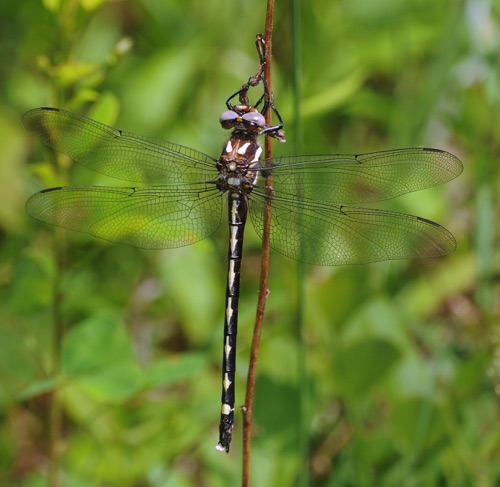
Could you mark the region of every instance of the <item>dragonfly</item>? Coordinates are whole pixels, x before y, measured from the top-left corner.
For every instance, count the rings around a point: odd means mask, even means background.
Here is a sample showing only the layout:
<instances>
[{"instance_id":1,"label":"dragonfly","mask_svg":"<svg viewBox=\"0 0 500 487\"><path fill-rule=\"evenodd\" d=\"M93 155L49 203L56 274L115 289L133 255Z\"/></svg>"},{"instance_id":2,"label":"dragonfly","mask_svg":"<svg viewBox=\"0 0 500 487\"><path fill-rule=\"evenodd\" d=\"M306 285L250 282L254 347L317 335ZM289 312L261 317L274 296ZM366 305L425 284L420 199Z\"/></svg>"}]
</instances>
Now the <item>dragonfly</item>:
<instances>
[{"instance_id":1,"label":"dragonfly","mask_svg":"<svg viewBox=\"0 0 500 487\"><path fill-rule=\"evenodd\" d=\"M219 158L173 143L113 128L83 116L56 108L36 108L24 113L24 126L50 148L65 154L86 168L128 183L122 186L70 186L47 189L32 195L26 204L27 213L41 222L89 234L113 242L148 249L174 248L193 244L211 235L219 226L225 200L228 214L229 244L223 344L222 395L218 450L229 452L234 426L236 351L239 294L244 230L248 213L258 234L262 237L264 207L271 205L271 224L270 245L276 251L290 258L310 264L330 266L367 263L387 260L438 257L454 251L457 244L452 234L442 226L422 217L368 207L352 206L385 200L447 182L458 176L463 168L461 161L451 153L438 149L418 147L358 154L290 155L261 159L260 136L266 135L283 140L282 121L269 95L262 106L243 103L234 103L230 97L219 120L223 129L232 130ZM264 115L270 107L278 116L280 124L267 127ZM266 183L267 174L272 174L272 187Z\"/></svg>"}]
</instances>

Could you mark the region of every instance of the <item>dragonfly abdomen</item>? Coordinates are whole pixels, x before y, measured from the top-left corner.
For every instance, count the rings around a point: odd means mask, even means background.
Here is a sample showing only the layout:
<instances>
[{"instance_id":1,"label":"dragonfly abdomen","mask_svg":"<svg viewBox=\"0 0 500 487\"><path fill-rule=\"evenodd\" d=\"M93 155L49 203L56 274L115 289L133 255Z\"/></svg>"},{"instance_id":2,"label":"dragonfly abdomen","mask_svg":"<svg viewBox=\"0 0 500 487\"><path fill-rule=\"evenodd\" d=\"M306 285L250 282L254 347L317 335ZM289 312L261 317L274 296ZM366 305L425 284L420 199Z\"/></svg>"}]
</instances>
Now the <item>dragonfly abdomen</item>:
<instances>
[{"instance_id":1,"label":"dragonfly abdomen","mask_svg":"<svg viewBox=\"0 0 500 487\"><path fill-rule=\"evenodd\" d=\"M248 210L248 201L246 196L236 191L231 191L228 198L229 226L229 242L228 265L224 330L224 344L223 351L221 415L219 430L219 442L216 449L228 452L232 437L232 431L234 426L235 382L236 360L236 345L241 266L244 231Z\"/></svg>"}]
</instances>

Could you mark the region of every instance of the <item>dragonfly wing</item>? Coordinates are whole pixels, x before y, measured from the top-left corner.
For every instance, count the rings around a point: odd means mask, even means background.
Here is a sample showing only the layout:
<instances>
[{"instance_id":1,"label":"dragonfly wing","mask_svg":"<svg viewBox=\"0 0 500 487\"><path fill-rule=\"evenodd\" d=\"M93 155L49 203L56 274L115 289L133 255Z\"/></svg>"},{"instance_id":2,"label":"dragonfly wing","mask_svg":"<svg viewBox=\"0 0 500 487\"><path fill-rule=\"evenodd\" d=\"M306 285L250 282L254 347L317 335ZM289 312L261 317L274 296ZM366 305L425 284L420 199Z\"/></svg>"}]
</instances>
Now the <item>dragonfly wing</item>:
<instances>
[{"instance_id":1,"label":"dragonfly wing","mask_svg":"<svg viewBox=\"0 0 500 487\"><path fill-rule=\"evenodd\" d=\"M403 194L428 188L448 181L458 176L464 170L461 161L450 153L436 149L422 148L410 148L353 155L327 155L279 157L270 159L273 177L273 187L277 195L342 204L364 203L390 199Z\"/></svg>"},{"instance_id":2,"label":"dragonfly wing","mask_svg":"<svg viewBox=\"0 0 500 487\"><path fill-rule=\"evenodd\" d=\"M423 218L400 213L364 208L299 201L278 197L272 200L272 220L270 242L273 249L293 259L316 265L333 265L360 264L386 260L435 257L445 255L456 249L456 243L452 234L442 226ZM250 215L257 232L262 238L264 194L257 190L251 201Z\"/></svg>"},{"instance_id":3,"label":"dragonfly wing","mask_svg":"<svg viewBox=\"0 0 500 487\"><path fill-rule=\"evenodd\" d=\"M39 192L32 196L26 204L26 212L34 218L46 223L90 234L109 241L150 249L173 248L192 244L206 237L216 230L220 222L221 214L221 201L220 192L213 186L199 184L195 189L190 185L188 189L181 187L123 187L60 187Z\"/></svg>"},{"instance_id":4,"label":"dragonfly wing","mask_svg":"<svg viewBox=\"0 0 500 487\"><path fill-rule=\"evenodd\" d=\"M28 130L36 135L48 146L67 155L81 164L99 173L123 180L150 184L200 182L216 178L215 159L198 151L168 142L119 130L82 116L63 110L52 108L35 108L23 114L23 123Z\"/></svg>"}]
</instances>

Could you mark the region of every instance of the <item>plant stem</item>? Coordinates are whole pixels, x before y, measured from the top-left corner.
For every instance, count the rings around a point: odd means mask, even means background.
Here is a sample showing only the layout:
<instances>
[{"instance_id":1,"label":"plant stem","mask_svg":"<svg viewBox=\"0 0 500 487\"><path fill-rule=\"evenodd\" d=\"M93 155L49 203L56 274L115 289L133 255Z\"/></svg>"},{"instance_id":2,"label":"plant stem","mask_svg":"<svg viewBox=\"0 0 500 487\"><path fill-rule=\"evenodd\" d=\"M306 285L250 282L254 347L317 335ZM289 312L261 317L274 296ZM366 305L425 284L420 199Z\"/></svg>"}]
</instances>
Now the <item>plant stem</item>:
<instances>
[{"instance_id":1,"label":"plant stem","mask_svg":"<svg viewBox=\"0 0 500 487\"><path fill-rule=\"evenodd\" d=\"M63 297L61 289L61 274L64 268L65 248L64 242L61 241L60 235L57 235L55 241L56 243L54 252L56 257L56 274L54 278L54 284L52 300L53 327L52 346L52 367L51 374L57 378L60 374L61 353L62 345L62 339L64 335L64 325L62 317L61 308ZM59 395L59 388L57 385L51 393L49 415L49 456L50 460L48 470L48 483L49 487L59 487L60 465L62 413Z\"/></svg>"},{"instance_id":2,"label":"plant stem","mask_svg":"<svg viewBox=\"0 0 500 487\"><path fill-rule=\"evenodd\" d=\"M250 466L253 405L257 360L266 302L269 292L267 287L269 264L271 219L271 199L267 198L264 212L263 236L259 290L256 316L250 354L249 367L248 371L245 404L243 419L243 448L242 487L250 487ZM269 91L272 95L271 61L272 45L272 34L274 14L274 0L268 0L267 7L264 39L266 45L264 75ZM264 153L266 160L272 156L272 146L271 137L266 136ZM271 126L272 122L273 110L266 110L266 125ZM268 173L266 181L266 187L270 188L272 184L272 175Z\"/></svg>"}]
</instances>

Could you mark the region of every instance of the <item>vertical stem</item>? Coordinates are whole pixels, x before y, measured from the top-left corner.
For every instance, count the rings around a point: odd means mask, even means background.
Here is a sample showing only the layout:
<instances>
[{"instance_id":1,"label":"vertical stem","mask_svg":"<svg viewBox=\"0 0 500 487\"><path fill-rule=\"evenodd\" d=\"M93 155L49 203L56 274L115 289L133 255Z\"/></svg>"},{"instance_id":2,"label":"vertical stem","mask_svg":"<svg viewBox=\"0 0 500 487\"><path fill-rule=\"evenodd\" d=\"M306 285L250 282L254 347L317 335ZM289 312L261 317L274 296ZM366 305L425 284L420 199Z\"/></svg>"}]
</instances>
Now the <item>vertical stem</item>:
<instances>
[{"instance_id":1,"label":"vertical stem","mask_svg":"<svg viewBox=\"0 0 500 487\"><path fill-rule=\"evenodd\" d=\"M55 271L52 295L52 345L51 356L52 360L51 369L51 376L60 377L62 345L65 331L65 326L62 311L62 306L64 299L64 293L62 281L67 265L67 253L66 242L63 231L55 230L54 245ZM59 386L57 383L50 397L49 414L49 448L48 487L59 487L61 483L62 427L63 410L60 399ZM58 43L54 50L54 66L62 65L69 60L75 29L75 21L79 5L78 0L70 0L60 4L55 13L59 30L59 38ZM67 89L63 88L59 82L52 79L53 97L51 105L59 106L64 105L68 95ZM68 167L61 162L61 155L50 149L49 153L59 178L67 182L68 178Z\"/></svg>"},{"instance_id":2,"label":"vertical stem","mask_svg":"<svg viewBox=\"0 0 500 487\"><path fill-rule=\"evenodd\" d=\"M307 421L309 417L308 410L308 397L307 392L309 388L307 372L304 333L303 327L304 323L304 297L305 293L304 284L304 264L300 259L297 263L297 295L298 293L295 329L297 344L297 353L298 357L297 364L299 394L298 402L299 408L297 421L299 458L304 462L299 474L298 487L305 487L310 486L307 468L307 460L309 456L308 431ZM292 0L292 74L292 84L294 115L294 153L299 154L303 153L302 148L303 134L301 120L301 108L300 104L301 94L300 76L301 68L300 50L301 46L300 15L300 0Z\"/></svg>"},{"instance_id":3,"label":"vertical stem","mask_svg":"<svg viewBox=\"0 0 500 487\"><path fill-rule=\"evenodd\" d=\"M261 267L257 308L256 316L250 354L245 403L245 411L243 417L243 448L242 487L250 487L250 470L251 440L253 405L257 360L266 302L268 294L267 283L268 279L271 221L271 199L267 199L264 211L263 238L261 258ZM272 43L272 34L274 14L274 0L268 0L267 7L264 39L266 44L264 76L270 93L272 94L271 63ZM271 137L266 136L264 153L266 159L272 157L272 150ZM272 122L273 110L266 110L266 125L271 126ZM272 177L269 172L266 181L266 187L272 187Z\"/></svg>"},{"instance_id":4,"label":"vertical stem","mask_svg":"<svg viewBox=\"0 0 500 487\"><path fill-rule=\"evenodd\" d=\"M52 301L53 331L52 329L52 366L51 375L58 377L60 374L60 369L62 342L64 334L64 326L61 311L61 306L63 298L61 287L61 274L64 268L65 250L65 243L60 239L61 235L56 234L54 252L56 260L56 273L54 277ZM50 460L48 470L48 487L59 487L60 473L61 433L62 412L59 397L58 385L57 384L51 396L49 411L49 456Z\"/></svg>"},{"instance_id":5,"label":"vertical stem","mask_svg":"<svg viewBox=\"0 0 500 487\"><path fill-rule=\"evenodd\" d=\"M65 330L62 308L64 297L62 278L67 267L67 249L64 231L56 229L54 234L53 247L53 252L55 263L55 270L53 278L52 299L52 321L51 366L50 375L54 377L60 377L61 365L62 344ZM60 462L62 446L62 419L63 415L59 392L59 384L57 383L50 397L49 412L49 450L48 487L60 487ZM61 162L61 155L49 149L49 156L61 180L68 181L67 169ZM61 96L60 89L56 95Z\"/></svg>"}]
</instances>

